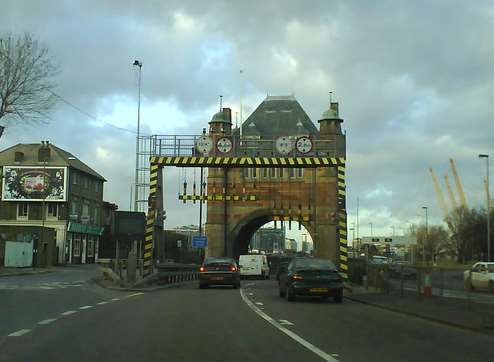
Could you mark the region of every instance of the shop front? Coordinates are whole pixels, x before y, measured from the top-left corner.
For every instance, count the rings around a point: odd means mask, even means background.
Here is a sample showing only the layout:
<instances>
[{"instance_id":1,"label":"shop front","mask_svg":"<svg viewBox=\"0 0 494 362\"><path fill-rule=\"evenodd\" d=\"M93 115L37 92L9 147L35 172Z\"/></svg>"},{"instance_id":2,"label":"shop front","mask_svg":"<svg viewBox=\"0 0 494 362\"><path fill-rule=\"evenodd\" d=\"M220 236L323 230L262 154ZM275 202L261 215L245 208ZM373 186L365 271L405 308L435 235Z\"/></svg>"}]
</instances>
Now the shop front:
<instances>
[{"instance_id":1,"label":"shop front","mask_svg":"<svg viewBox=\"0 0 494 362\"><path fill-rule=\"evenodd\" d=\"M69 222L67 230L67 241L66 245L67 247L66 254L68 257L67 263L72 264L88 264L95 263L98 258L98 245L100 236L103 234L103 228L95 225L90 225L73 222Z\"/></svg>"}]
</instances>

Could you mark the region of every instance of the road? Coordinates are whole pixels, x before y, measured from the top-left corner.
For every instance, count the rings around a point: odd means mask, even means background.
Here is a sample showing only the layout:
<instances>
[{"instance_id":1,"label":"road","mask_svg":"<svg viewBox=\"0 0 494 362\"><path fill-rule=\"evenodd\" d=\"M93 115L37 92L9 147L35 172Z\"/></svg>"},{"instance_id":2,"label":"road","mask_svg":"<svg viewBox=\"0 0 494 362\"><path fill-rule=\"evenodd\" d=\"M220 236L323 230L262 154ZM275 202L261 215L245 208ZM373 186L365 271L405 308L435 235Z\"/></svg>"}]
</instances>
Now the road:
<instances>
[{"instance_id":1,"label":"road","mask_svg":"<svg viewBox=\"0 0 494 362\"><path fill-rule=\"evenodd\" d=\"M214 288L199 290L195 284L180 288L162 290L150 293L110 292L90 283L83 286L56 290L2 290L0 310L4 310L4 293L11 293L10 299L14 301L30 292L30 304L10 305L8 314L2 316L2 322L7 319L9 327L5 328L3 322L0 332L0 361L106 361L295 361L487 361L492 355L493 336L476 333L437 324L345 300L342 304L312 300L288 302L278 296L276 281L242 281L242 289ZM25 311L29 312L29 318L22 318ZM53 304L49 309L45 304Z\"/></svg>"}]
</instances>

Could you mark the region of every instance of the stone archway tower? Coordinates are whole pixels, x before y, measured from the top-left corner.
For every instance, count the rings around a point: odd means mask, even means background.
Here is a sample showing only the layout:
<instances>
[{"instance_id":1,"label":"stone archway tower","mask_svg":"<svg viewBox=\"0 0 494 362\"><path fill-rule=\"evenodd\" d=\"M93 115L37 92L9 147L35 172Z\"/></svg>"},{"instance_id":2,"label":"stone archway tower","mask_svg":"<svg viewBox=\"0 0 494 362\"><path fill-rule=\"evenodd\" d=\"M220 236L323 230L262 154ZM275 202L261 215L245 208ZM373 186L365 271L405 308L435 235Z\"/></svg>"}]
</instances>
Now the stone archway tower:
<instances>
[{"instance_id":1,"label":"stone archway tower","mask_svg":"<svg viewBox=\"0 0 494 362\"><path fill-rule=\"evenodd\" d=\"M300 216L314 243L314 254L319 257L328 258L336 262L339 256L338 223L338 213L342 207L338 203L338 188L337 169L327 167L298 169L296 168L286 169L252 168L209 168L207 183L207 195L220 195L208 201L206 225L208 240L207 256L236 256L240 253L246 252L252 227L267 221L292 218L291 227L298 228L297 218ZM294 142L299 136L309 136L317 145L317 153L313 156L324 157L345 157L345 137L341 129L342 120L338 112L338 103L332 102L319 121L320 129L316 127L302 108L294 96L268 96L245 121L242 126L242 153L248 147L249 156L262 156L261 149L265 145L273 145L275 140L282 135L288 137ZM215 142L223 137L231 137L234 145L237 149L235 156L239 157L239 128L232 130L230 109L224 109L214 115L209 125L209 134ZM279 157L274 148L263 153L273 157ZM249 145L256 145L260 147L258 155L255 148ZM212 155L220 155L213 147Z\"/></svg>"}]
</instances>

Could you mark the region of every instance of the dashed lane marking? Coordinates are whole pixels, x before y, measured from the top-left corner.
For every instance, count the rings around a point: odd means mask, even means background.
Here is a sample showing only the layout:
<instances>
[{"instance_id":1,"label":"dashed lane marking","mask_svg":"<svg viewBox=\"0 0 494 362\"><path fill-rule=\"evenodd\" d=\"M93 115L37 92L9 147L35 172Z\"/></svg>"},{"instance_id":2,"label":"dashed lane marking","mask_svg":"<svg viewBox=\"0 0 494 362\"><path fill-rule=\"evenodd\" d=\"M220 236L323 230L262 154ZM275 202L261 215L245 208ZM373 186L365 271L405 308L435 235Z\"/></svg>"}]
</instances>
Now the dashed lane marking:
<instances>
[{"instance_id":1,"label":"dashed lane marking","mask_svg":"<svg viewBox=\"0 0 494 362\"><path fill-rule=\"evenodd\" d=\"M130 294L132 295L127 295L126 298L134 297L137 296L145 294L141 292L137 292L139 293Z\"/></svg>"},{"instance_id":2,"label":"dashed lane marking","mask_svg":"<svg viewBox=\"0 0 494 362\"><path fill-rule=\"evenodd\" d=\"M109 303L105 301L104 301L100 302L98 302L97 305L104 305Z\"/></svg>"},{"instance_id":3,"label":"dashed lane marking","mask_svg":"<svg viewBox=\"0 0 494 362\"><path fill-rule=\"evenodd\" d=\"M115 298L111 299L111 301L117 301L121 299L119 298Z\"/></svg>"},{"instance_id":4,"label":"dashed lane marking","mask_svg":"<svg viewBox=\"0 0 494 362\"><path fill-rule=\"evenodd\" d=\"M295 324L287 320L281 319L280 318L279 323L282 325L287 325L292 326Z\"/></svg>"},{"instance_id":5,"label":"dashed lane marking","mask_svg":"<svg viewBox=\"0 0 494 362\"><path fill-rule=\"evenodd\" d=\"M333 362L338 362L338 360L331 355L323 351L317 347L290 330L283 326L264 312L251 301L245 295L242 289L240 289L240 294L244 302L257 314L262 318L282 332L306 348L326 361Z\"/></svg>"},{"instance_id":6,"label":"dashed lane marking","mask_svg":"<svg viewBox=\"0 0 494 362\"><path fill-rule=\"evenodd\" d=\"M26 334L30 332L32 330L30 329L22 329L20 330L19 330L8 335L10 337L18 337Z\"/></svg>"},{"instance_id":7,"label":"dashed lane marking","mask_svg":"<svg viewBox=\"0 0 494 362\"><path fill-rule=\"evenodd\" d=\"M61 315L66 316L71 315L76 313L78 312L74 310L71 310L61 313Z\"/></svg>"},{"instance_id":8,"label":"dashed lane marking","mask_svg":"<svg viewBox=\"0 0 494 362\"><path fill-rule=\"evenodd\" d=\"M255 294L253 293L247 293L251 296L253 296Z\"/></svg>"},{"instance_id":9,"label":"dashed lane marking","mask_svg":"<svg viewBox=\"0 0 494 362\"><path fill-rule=\"evenodd\" d=\"M93 308L93 306L87 305L85 306L79 307L79 309L83 310Z\"/></svg>"},{"instance_id":10,"label":"dashed lane marking","mask_svg":"<svg viewBox=\"0 0 494 362\"><path fill-rule=\"evenodd\" d=\"M46 325L52 323L58 319L56 319L50 318L52 319L48 319L38 322L39 325Z\"/></svg>"},{"instance_id":11,"label":"dashed lane marking","mask_svg":"<svg viewBox=\"0 0 494 362\"><path fill-rule=\"evenodd\" d=\"M264 304L261 302L257 302L254 304L261 306Z\"/></svg>"}]
</instances>

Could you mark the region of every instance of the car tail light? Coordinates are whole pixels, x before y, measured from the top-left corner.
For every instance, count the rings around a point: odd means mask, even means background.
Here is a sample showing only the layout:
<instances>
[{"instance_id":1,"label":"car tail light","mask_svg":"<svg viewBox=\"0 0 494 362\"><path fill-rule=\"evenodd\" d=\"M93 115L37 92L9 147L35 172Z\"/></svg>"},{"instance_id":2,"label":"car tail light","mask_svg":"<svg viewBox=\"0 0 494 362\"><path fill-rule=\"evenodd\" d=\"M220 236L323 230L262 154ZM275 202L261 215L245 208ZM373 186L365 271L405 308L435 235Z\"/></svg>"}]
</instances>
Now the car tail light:
<instances>
[{"instance_id":1,"label":"car tail light","mask_svg":"<svg viewBox=\"0 0 494 362\"><path fill-rule=\"evenodd\" d=\"M231 266L230 269L233 273L234 272L238 269L234 266Z\"/></svg>"},{"instance_id":2,"label":"car tail light","mask_svg":"<svg viewBox=\"0 0 494 362\"><path fill-rule=\"evenodd\" d=\"M294 274L293 276L292 274L292 279L295 280L302 280L303 278L302 276L298 274Z\"/></svg>"},{"instance_id":3,"label":"car tail light","mask_svg":"<svg viewBox=\"0 0 494 362\"><path fill-rule=\"evenodd\" d=\"M199 272L205 272L205 270L206 270L204 266L202 266L199 268Z\"/></svg>"}]
</instances>

